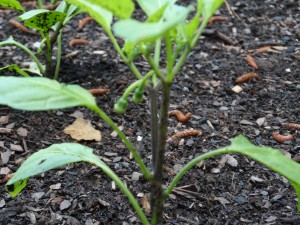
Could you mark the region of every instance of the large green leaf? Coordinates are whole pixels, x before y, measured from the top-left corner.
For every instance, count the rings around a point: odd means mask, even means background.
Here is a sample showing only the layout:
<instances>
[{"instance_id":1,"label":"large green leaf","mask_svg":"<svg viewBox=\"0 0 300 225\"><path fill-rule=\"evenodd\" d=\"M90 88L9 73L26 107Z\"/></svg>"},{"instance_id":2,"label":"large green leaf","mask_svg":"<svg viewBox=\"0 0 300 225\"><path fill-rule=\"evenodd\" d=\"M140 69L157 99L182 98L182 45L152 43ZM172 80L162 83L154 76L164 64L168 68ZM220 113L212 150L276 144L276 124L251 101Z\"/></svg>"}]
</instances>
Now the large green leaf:
<instances>
[{"instance_id":1,"label":"large green leaf","mask_svg":"<svg viewBox=\"0 0 300 225\"><path fill-rule=\"evenodd\" d=\"M0 6L3 7L8 8L19 11L24 12L24 10L20 3L16 0L0 0Z\"/></svg>"},{"instance_id":2,"label":"large green leaf","mask_svg":"<svg viewBox=\"0 0 300 225\"><path fill-rule=\"evenodd\" d=\"M73 4L83 8L83 10L88 12L94 9L92 8L98 6L99 7L107 10L113 13L113 15L122 19L130 18L134 10L134 4L132 0L66 0L69 4ZM84 5L84 2L86 2L84 8L78 4Z\"/></svg>"},{"instance_id":3,"label":"large green leaf","mask_svg":"<svg viewBox=\"0 0 300 225\"><path fill-rule=\"evenodd\" d=\"M81 161L86 161L90 158L94 158L92 149L79 144L73 143L65 143L61 144L55 144L45 149L39 151L30 156L22 165L13 176L6 185L6 188L13 197L20 193L22 189L26 186L27 181L29 177L33 176L64 165Z\"/></svg>"},{"instance_id":4,"label":"large green leaf","mask_svg":"<svg viewBox=\"0 0 300 225\"><path fill-rule=\"evenodd\" d=\"M140 42L150 41L154 41L165 33L167 32L181 23L184 22L191 8L177 7L173 7L171 10L170 7L165 11L164 19L159 21L156 23L144 23L133 19L121 20L114 24L113 28L115 35L120 37L134 44ZM180 9L180 11L177 10Z\"/></svg>"},{"instance_id":5,"label":"large green leaf","mask_svg":"<svg viewBox=\"0 0 300 225\"><path fill-rule=\"evenodd\" d=\"M61 144L55 144L45 149L40 150L29 157L14 174L12 178L8 181L6 185L6 189L10 194L13 198L17 195L26 187L28 179L32 176L39 174L58 167L72 163L83 161L97 166L98 167L115 182L118 186L128 198L141 220L143 224L150 224L142 210L132 194L125 184L121 180L103 161L99 159L99 157L93 154L93 149L87 147L79 144L71 143L65 143Z\"/></svg>"},{"instance_id":6,"label":"large green leaf","mask_svg":"<svg viewBox=\"0 0 300 225\"><path fill-rule=\"evenodd\" d=\"M36 10L32 10L25 13L18 17L19 20L25 21L24 24L29 27L44 32L48 32L49 29L59 21L63 21L66 16L66 14L62 12L55 11L51 11L44 9L38 9Z\"/></svg>"},{"instance_id":7,"label":"large green leaf","mask_svg":"<svg viewBox=\"0 0 300 225\"><path fill-rule=\"evenodd\" d=\"M77 85L67 85L59 83L57 81L42 77L21 78L19 77L0 77L0 104L9 106L13 108L24 110L41 110L60 109L69 107L80 106L88 106L93 107L97 105L94 98L88 91Z\"/></svg>"},{"instance_id":8,"label":"large green leaf","mask_svg":"<svg viewBox=\"0 0 300 225\"><path fill-rule=\"evenodd\" d=\"M66 0L69 4L73 4L77 6L86 12L98 22L105 30L105 31L109 31L111 26L113 16L111 12L105 9L98 4L97 3L96 1L78 0Z\"/></svg>"}]
</instances>

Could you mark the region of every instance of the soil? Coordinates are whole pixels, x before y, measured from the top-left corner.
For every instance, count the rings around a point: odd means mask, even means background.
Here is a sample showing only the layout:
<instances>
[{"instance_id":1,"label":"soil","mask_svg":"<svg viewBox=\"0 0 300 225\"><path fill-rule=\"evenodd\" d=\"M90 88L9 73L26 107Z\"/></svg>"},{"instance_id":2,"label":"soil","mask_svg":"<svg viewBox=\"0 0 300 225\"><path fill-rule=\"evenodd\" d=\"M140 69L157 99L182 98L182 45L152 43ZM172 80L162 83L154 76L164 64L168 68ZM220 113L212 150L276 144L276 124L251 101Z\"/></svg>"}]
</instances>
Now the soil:
<instances>
[{"instance_id":1,"label":"soil","mask_svg":"<svg viewBox=\"0 0 300 225\"><path fill-rule=\"evenodd\" d=\"M296 0L233 0L228 1L240 19L230 14L225 5L218 11L219 16L227 17L227 21L213 23L208 26L206 33L189 56L185 65L178 75L172 87L171 100L171 109L178 109L185 113L192 112L192 119L186 124L181 124L172 116L169 120L169 134L191 128L202 130L203 134L199 137L189 137L178 143L169 143L167 147L164 180L167 185L180 168L197 155L229 144L232 137L242 134L249 138L254 144L268 146L279 149L287 156L296 160L300 155L300 137L297 131L283 127L282 123L300 123L300 84L299 80L300 68L300 2ZM297 200L295 191L287 180L258 163L242 155L232 155L231 161L238 163L224 163L224 157L210 159L188 172L178 185L182 187L188 185L185 192L175 191L165 204L164 215L165 224L179 225L184 224L252 224L300 224L300 216L297 212ZM9 197L2 184L0 188L0 225L47 224L93 225L100 224L139 224L138 218L128 201L105 174L84 162L61 168L33 177L21 194L14 198ZM77 29L79 21L87 15L82 14L69 23L64 30L63 41L63 56L59 80L66 83L79 84L86 88L107 87L110 93L96 97L99 105L126 133L128 137L137 147L147 166L151 166L150 158L149 111L147 97L141 105L130 104L125 115L118 115L113 112L113 104L135 78L118 56L101 28L93 20L81 29ZM122 179L141 203L150 191L149 186L143 178L134 176L139 169L120 139L112 134L112 130L98 117L84 108L74 108L45 112L28 112L14 110L5 106L0 106L0 116L9 116L9 120L0 124L1 128L9 128L12 132L0 134L0 178L17 170L23 160L36 151L47 147L54 143L75 142L63 130L75 120L74 113L81 112L84 118L90 120L95 128L101 131L102 140L98 142L92 141L79 142L93 148L96 155L103 156L106 162ZM32 49L35 42L39 41L38 36L22 32L7 22L18 15L13 11L2 10L0 16L0 37L3 41L11 35L17 40L28 45ZM26 54L12 46L6 46L0 50L0 66L16 63L21 64L30 60ZM256 72L259 78L238 85L243 89L239 94L233 91L236 78L248 72ZM271 137L273 132L295 135L293 140L280 144ZM90 41L90 44L71 47L67 44L74 38L82 38ZM249 53L253 56L259 67L258 71L254 69L244 60ZM142 58L137 64L141 72L149 69ZM271 45L268 52L250 51ZM20 136L19 127L28 130L28 135Z\"/></svg>"}]
</instances>

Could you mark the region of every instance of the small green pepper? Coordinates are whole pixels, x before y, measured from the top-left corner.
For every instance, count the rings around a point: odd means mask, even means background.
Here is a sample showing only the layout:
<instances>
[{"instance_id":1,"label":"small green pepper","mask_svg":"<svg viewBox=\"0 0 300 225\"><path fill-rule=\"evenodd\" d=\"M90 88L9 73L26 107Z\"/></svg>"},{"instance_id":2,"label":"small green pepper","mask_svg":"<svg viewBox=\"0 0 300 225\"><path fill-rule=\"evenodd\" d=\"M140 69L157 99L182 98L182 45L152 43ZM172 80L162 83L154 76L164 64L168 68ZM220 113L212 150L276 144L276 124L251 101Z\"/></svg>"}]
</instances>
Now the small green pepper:
<instances>
[{"instance_id":1,"label":"small green pepper","mask_svg":"<svg viewBox=\"0 0 300 225\"><path fill-rule=\"evenodd\" d=\"M143 100L144 91L142 86L138 86L140 87L136 88L132 98L133 103L138 104L140 104Z\"/></svg>"},{"instance_id":2,"label":"small green pepper","mask_svg":"<svg viewBox=\"0 0 300 225\"><path fill-rule=\"evenodd\" d=\"M119 114L121 114L125 113L128 107L127 99L123 98L120 98L114 105L114 111Z\"/></svg>"}]
</instances>

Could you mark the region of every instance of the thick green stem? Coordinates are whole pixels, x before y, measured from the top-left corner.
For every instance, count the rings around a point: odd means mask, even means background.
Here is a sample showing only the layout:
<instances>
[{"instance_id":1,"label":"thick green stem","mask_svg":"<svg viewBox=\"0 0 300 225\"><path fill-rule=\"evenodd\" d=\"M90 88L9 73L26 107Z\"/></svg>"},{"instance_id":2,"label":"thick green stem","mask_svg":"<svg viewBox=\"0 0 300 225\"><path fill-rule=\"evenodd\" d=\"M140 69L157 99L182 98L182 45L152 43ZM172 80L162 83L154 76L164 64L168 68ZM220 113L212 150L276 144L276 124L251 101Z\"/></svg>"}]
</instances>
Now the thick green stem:
<instances>
[{"instance_id":1,"label":"thick green stem","mask_svg":"<svg viewBox=\"0 0 300 225\"><path fill-rule=\"evenodd\" d=\"M94 159L90 157L85 160L86 161L99 167L112 179L121 190L127 197L138 215L143 225L148 225L150 224L141 208L136 200L133 195L127 187L115 173L107 166L103 166L103 162L95 155Z\"/></svg>"},{"instance_id":2,"label":"thick green stem","mask_svg":"<svg viewBox=\"0 0 300 225\"><path fill-rule=\"evenodd\" d=\"M152 160L152 169L154 172L155 164L157 161L156 157L156 153L158 148L158 137L159 133L158 124L158 92L155 87L148 88L150 100L150 107L151 125L150 123L151 129L151 140Z\"/></svg>"},{"instance_id":3,"label":"thick green stem","mask_svg":"<svg viewBox=\"0 0 300 225\"><path fill-rule=\"evenodd\" d=\"M53 71L52 62L52 47L49 34L45 33L47 34L41 34L43 35L41 36L46 38L46 62L45 67L46 65L45 71L45 75L46 77L50 77Z\"/></svg>"},{"instance_id":4,"label":"thick green stem","mask_svg":"<svg viewBox=\"0 0 300 225\"><path fill-rule=\"evenodd\" d=\"M91 107L87 106L88 108L98 114L104 121L110 125L112 129L116 132L119 137L121 138L125 145L129 150L132 154L135 160L139 166L143 174L147 180L152 181L153 177L149 170L147 168L139 154L133 145L127 138L113 121L98 107L94 107L94 106Z\"/></svg>"},{"instance_id":5,"label":"thick green stem","mask_svg":"<svg viewBox=\"0 0 300 225\"><path fill-rule=\"evenodd\" d=\"M170 99L170 89L171 85L170 83L162 82L162 99L160 113L159 134L158 147L156 150L154 157L156 159L154 171L154 178L151 184L151 195L152 217L152 224L154 225L161 224L163 219L163 206L164 202L162 185L163 179L163 173L164 157L166 141L167 136L168 124L168 114Z\"/></svg>"}]
</instances>

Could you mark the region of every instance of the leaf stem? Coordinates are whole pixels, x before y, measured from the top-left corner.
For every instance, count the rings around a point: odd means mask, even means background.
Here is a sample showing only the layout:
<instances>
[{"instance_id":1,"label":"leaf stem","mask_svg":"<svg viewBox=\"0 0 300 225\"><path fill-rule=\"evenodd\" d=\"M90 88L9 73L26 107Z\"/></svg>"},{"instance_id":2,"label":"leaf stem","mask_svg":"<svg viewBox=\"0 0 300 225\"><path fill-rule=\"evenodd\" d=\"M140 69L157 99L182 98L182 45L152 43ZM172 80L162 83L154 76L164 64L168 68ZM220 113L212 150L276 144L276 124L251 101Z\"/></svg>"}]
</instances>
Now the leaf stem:
<instances>
[{"instance_id":1,"label":"leaf stem","mask_svg":"<svg viewBox=\"0 0 300 225\"><path fill-rule=\"evenodd\" d=\"M128 59L123 52L118 43L116 39L110 30L106 30L107 34L116 50L121 57L122 59L127 65L134 74L137 77L135 78L141 79L143 77L133 62L129 60Z\"/></svg>"},{"instance_id":2,"label":"leaf stem","mask_svg":"<svg viewBox=\"0 0 300 225\"><path fill-rule=\"evenodd\" d=\"M170 35L166 34L164 39L166 44L166 48L167 64L167 73L168 75L171 74L172 69L174 62L173 58L172 43L170 37ZM168 77L167 75L167 79L168 81Z\"/></svg>"},{"instance_id":3,"label":"leaf stem","mask_svg":"<svg viewBox=\"0 0 300 225\"><path fill-rule=\"evenodd\" d=\"M85 161L95 165L101 168L116 184L127 197L129 201L132 205L139 217L143 225L148 225L150 224L146 216L140 206L136 200L133 195L127 187L115 173L99 159L98 158L96 155L92 155L95 156L92 158L90 157L85 160Z\"/></svg>"},{"instance_id":4,"label":"leaf stem","mask_svg":"<svg viewBox=\"0 0 300 225\"><path fill-rule=\"evenodd\" d=\"M122 140L126 146L132 154L135 160L139 166L143 174L147 180L152 181L153 177L153 176L149 171L143 161L139 154L133 145L127 138L113 121L98 107L92 106L87 106L88 108L96 113L107 123L111 126L111 127L117 134Z\"/></svg>"},{"instance_id":5,"label":"leaf stem","mask_svg":"<svg viewBox=\"0 0 300 225\"><path fill-rule=\"evenodd\" d=\"M209 158L222 154L226 154L231 153L236 151L232 150L231 150L227 148L222 148L217 150L211 151L199 156L192 160L182 168L179 172L173 179L164 193L164 199L166 199L172 191L179 181L185 174L188 170L195 166L201 161L205 160L205 159Z\"/></svg>"},{"instance_id":6,"label":"leaf stem","mask_svg":"<svg viewBox=\"0 0 300 225\"><path fill-rule=\"evenodd\" d=\"M14 45L20 48L30 55L30 56L34 61L37 65L38 68L42 74L44 73L44 69L41 63L32 51L24 45L19 42L16 41L12 39L13 40L8 40L1 42L0 43L0 48L3 45L7 44L8 45Z\"/></svg>"}]
</instances>

